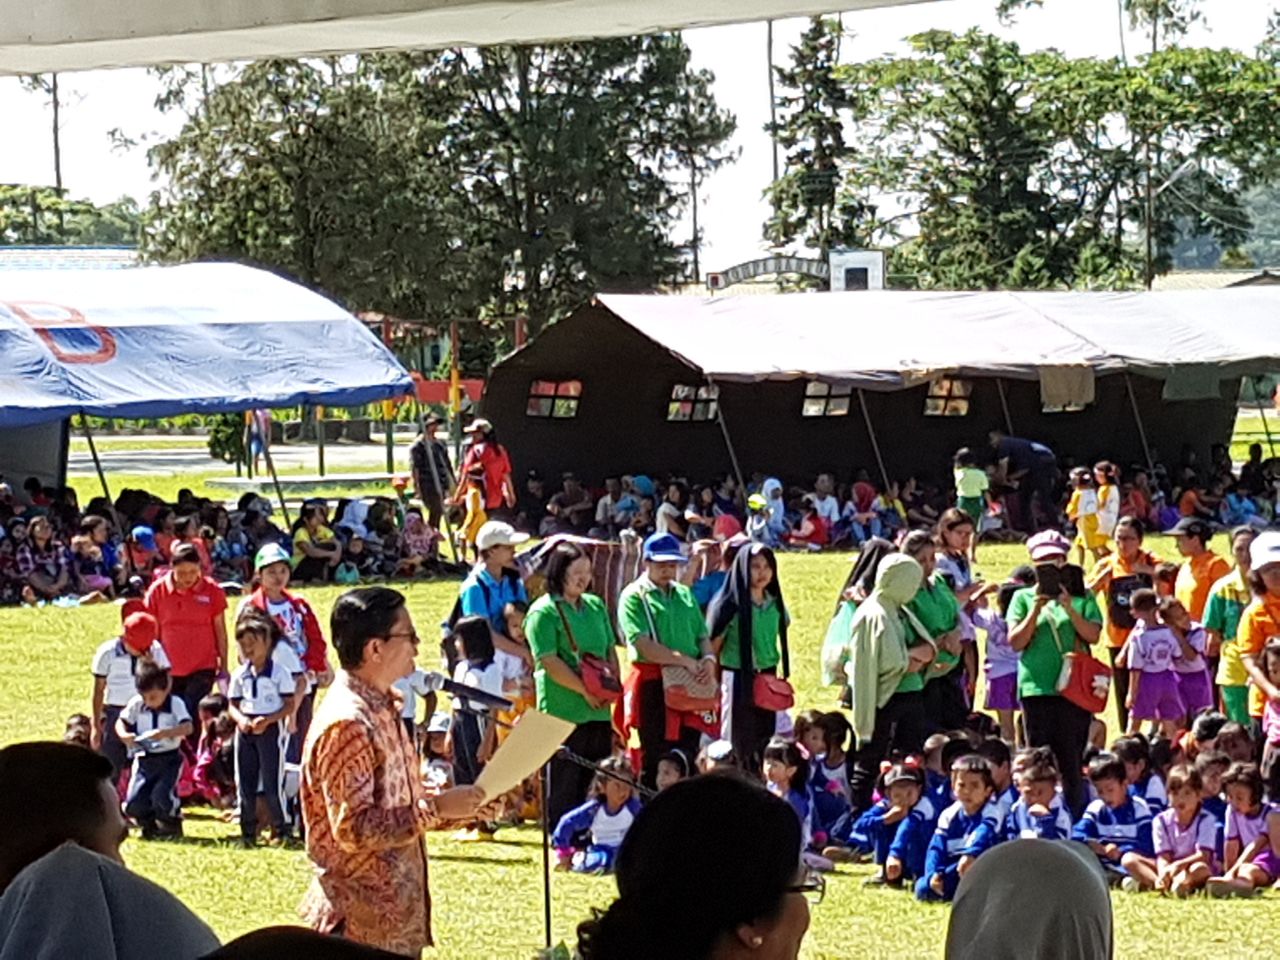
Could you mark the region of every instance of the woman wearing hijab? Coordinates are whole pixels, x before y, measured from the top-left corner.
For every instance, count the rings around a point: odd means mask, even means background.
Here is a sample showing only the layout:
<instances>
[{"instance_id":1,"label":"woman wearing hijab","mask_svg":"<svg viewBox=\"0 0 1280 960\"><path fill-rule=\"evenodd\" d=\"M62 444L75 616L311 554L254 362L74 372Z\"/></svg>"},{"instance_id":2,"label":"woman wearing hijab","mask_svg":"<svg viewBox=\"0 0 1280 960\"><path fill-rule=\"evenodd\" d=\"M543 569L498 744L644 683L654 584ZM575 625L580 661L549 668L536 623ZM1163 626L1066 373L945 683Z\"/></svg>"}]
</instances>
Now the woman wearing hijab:
<instances>
[{"instance_id":1,"label":"woman wearing hijab","mask_svg":"<svg viewBox=\"0 0 1280 960\"><path fill-rule=\"evenodd\" d=\"M903 611L920 588L925 573L919 562L904 554L890 554L879 563L873 590L855 613L851 627L847 673L852 690L853 727L857 744L850 783L854 812L869 808L881 761L887 759L892 745L910 753L922 748L925 721L922 683L903 690L905 680L919 677L936 653L929 642L920 642L913 650L908 648L908 633L903 622Z\"/></svg>"},{"instance_id":2,"label":"woman wearing hijab","mask_svg":"<svg viewBox=\"0 0 1280 960\"><path fill-rule=\"evenodd\" d=\"M779 718L788 715L757 704L756 679L760 675L787 676L789 669L787 639L788 617L778 579L776 558L772 550L758 543L739 550L727 580L710 605L707 620L713 648L717 651L722 672L722 738L730 741L744 770L759 770L765 745L777 731Z\"/></svg>"},{"instance_id":3,"label":"woman wearing hijab","mask_svg":"<svg viewBox=\"0 0 1280 960\"><path fill-rule=\"evenodd\" d=\"M961 881L951 913L946 942L946 960L1020 960L1029 956L1043 960L1109 960L1113 955L1113 920L1111 899L1099 863L1082 844L1035 839L1003 843L981 856Z\"/></svg>"},{"instance_id":4,"label":"woman wearing hijab","mask_svg":"<svg viewBox=\"0 0 1280 960\"><path fill-rule=\"evenodd\" d=\"M862 547L841 589L824 641L822 652L822 682L828 686L841 684L840 704L847 709L851 704L851 693L846 678L845 671L849 656L849 642L852 620L857 608L869 595L874 587L875 574L880 561L896 550L890 542L881 538L872 538Z\"/></svg>"},{"instance_id":5,"label":"woman wearing hijab","mask_svg":"<svg viewBox=\"0 0 1280 960\"><path fill-rule=\"evenodd\" d=\"M764 482L761 489L762 494L765 498L767 506L767 521L770 532L776 542L781 542L789 531L789 525L786 518L786 509L783 486L780 480L774 477L769 477Z\"/></svg>"}]
</instances>

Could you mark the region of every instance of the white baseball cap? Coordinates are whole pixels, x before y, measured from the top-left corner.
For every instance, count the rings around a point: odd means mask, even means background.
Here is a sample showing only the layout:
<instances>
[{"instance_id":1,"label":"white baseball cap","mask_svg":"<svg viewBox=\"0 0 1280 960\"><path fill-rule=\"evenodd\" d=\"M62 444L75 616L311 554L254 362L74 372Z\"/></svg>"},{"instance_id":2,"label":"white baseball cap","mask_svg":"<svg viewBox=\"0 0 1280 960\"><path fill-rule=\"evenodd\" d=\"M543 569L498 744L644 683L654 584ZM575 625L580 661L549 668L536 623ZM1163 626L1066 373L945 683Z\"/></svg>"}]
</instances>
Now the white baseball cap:
<instances>
[{"instance_id":1,"label":"white baseball cap","mask_svg":"<svg viewBox=\"0 0 1280 960\"><path fill-rule=\"evenodd\" d=\"M1267 565L1280 563L1280 531L1264 531L1255 538L1250 545L1250 565L1254 572Z\"/></svg>"},{"instance_id":2,"label":"white baseball cap","mask_svg":"<svg viewBox=\"0 0 1280 960\"><path fill-rule=\"evenodd\" d=\"M498 546L515 546L524 543L530 539L530 534L518 532L509 524L501 521L488 521L482 525L477 533L476 540L477 549L482 551Z\"/></svg>"}]
</instances>

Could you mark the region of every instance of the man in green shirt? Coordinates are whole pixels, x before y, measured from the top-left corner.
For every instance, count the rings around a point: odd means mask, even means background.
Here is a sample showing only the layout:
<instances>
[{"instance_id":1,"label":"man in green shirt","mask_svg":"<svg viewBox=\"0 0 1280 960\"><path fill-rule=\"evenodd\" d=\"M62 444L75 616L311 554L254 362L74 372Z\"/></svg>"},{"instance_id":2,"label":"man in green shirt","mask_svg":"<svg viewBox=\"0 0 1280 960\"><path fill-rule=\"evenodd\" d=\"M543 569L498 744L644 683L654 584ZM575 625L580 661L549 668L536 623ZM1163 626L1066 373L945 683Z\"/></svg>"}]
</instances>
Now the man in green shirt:
<instances>
[{"instance_id":1,"label":"man in green shirt","mask_svg":"<svg viewBox=\"0 0 1280 960\"><path fill-rule=\"evenodd\" d=\"M700 684L714 685L714 657L702 612L690 589L676 580L680 565L686 562L677 539L669 534L654 534L645 541L643 551L645 572L622 591L619 600L619 627L632 653L633 685L638 703L638 731L642 756L642 783L655 788L657 767L663 753L680 748L690 765L696 756L703 727L691 724L697 717L669 710L666 705L662 677L663 667L685 667Z\"/></svg>"}]
</instances>

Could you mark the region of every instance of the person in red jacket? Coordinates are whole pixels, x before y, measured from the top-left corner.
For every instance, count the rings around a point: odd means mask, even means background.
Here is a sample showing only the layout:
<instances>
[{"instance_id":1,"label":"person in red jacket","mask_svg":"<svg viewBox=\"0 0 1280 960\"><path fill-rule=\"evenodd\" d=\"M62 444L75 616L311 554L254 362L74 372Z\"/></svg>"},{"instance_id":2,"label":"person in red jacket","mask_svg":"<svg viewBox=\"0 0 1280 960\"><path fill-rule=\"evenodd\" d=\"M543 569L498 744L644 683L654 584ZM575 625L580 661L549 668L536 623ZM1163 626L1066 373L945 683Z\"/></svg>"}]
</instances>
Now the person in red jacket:
<instances>
[{"instance_id":1,"label":"person in red jacket","mask_svg":"<svg viewBox=\"0 0 1280 960\"><path fill-rule=\"evenodd\" d=\"M280 627L283 641L293 650L306 672L306 689L295 710L296 729L291 733L285 759L293 764L301 762L301 751L312 717L316 688L327 686L334 677L328 663L326 642L317 618L308 600L287 591L291 572L290 555L279 544L271 543L260 548L255 560L258 587L241 602L237 615L246 608L253 607L269 615Z\"/></svg>"}]
</instances>

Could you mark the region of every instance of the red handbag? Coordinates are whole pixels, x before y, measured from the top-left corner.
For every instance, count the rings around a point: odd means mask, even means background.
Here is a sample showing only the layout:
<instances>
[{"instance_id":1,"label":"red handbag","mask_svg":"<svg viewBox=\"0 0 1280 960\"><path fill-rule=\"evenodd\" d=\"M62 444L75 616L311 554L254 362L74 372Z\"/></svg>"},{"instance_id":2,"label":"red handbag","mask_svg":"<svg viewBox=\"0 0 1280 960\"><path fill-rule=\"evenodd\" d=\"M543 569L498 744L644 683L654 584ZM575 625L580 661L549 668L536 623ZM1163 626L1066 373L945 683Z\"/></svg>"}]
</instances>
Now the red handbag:
<instances>
[{"instance_id":1,"label":"red handbag","mask_svg":"<svg viewBox=\"0 0 1280 960\"><path fill-rule=\"evenodd\" d=\"M1061 696L1091 714L1102 713L1106 707L1113 678L1113 669L1094 657L1086 649L1078 651L1063 651L1063 663L1056 687ZM1056 643L1062 648L1056 627L1049 621Z\"/></svg>"},{"instance_id":2,"label":"red handbag","mask_svg":"<svg viewBox=\"0 0 1280 960\"><path fill-rule=\"evenodd\" d=\"M765 673L754 675L752 695L754 705L763 710L778 712L789 710L795 705L795 695L793 687L786 679Z\"/></svg>"},{"instance_id":3,"label":"red handbag","mask_svg":"<svg viewBox=\"0 0 1280 960\"><path fill-rule=\"evenodd\" d=\"M714 676L708 681L700 681L695 672L686 667L678 665L663 665L661 671L665 706L671 710L684 713L715 713L720 707L719 685ZM661 642L646 591L642 590L639 594L648 625L650 638L657 643Z\"/></svg>"},{"instance_id":4,"label":"red handbag","mask_svg":"<svg viewBox=\"0 0 1280 960\"><path fill-rule=\"evenodd\" d=\"M566 615L557 601L555 606L563 624L571 647L578 660L578 672L588 695L598 700L611 703L621 700L623 696L623 687L610 662L606 659L594 654L581 652L576 643Z\"/></svg>"}]
</instances>

